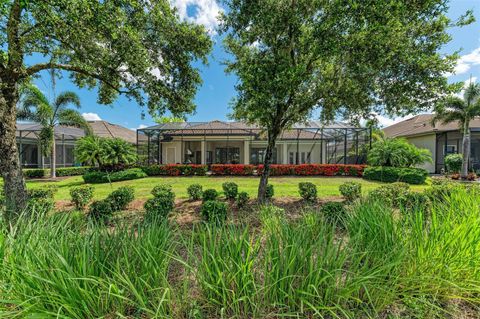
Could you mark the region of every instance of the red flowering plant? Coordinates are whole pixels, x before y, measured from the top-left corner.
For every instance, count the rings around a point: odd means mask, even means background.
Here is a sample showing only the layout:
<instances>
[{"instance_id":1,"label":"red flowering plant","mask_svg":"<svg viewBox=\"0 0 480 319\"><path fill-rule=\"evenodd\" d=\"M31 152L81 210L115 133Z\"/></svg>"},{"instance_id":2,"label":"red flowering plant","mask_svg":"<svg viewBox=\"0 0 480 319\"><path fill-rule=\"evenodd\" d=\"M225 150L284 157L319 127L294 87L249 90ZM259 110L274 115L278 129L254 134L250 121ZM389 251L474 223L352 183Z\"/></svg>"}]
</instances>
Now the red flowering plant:
<instances>
[{"instance_id":1,"label":"red flowering plant","mask_svg":"<svg viewBox=\"0 0 480 319\"><path fill-rule=\"evenodd\" d=\"M213 175L227 175L244 176L253 175L253 172L255 167L254 165L234 164L214 164L212 165L211 166L211 171Z\"/></svg>"}]
</instances>

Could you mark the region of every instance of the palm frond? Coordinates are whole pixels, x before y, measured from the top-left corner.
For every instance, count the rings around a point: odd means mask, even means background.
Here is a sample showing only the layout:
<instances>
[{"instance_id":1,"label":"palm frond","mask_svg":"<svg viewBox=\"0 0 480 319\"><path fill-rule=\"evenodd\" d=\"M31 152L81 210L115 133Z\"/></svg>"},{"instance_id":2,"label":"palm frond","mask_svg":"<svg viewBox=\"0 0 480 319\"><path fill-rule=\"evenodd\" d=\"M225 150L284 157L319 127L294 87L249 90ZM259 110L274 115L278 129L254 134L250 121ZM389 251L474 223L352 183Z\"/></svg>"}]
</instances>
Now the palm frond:
<instances>
[{"instance_id":1,"label":"palm frond","mask_svg":"<svg viewBox=\"0 0 480 319\"><path fill-rule=\"evenodd\" d=\"M465 90L464 95L464 100L466 101L470 101L470 103L475 103L480 97L480 84L474 83L470 83Z\"/></svg>"},{"instance_id":2,"label":"palm frond","mask_svg":"<svg viewBox=\"0 0 480 319\"><path fill-rule=\"evenodd\" d=\"M76 108L80 108L81 105L79 96L75 93L71 91L66 91L61 93L60 93L55 100L54 104L56 109L64 109L66 106L70 104L75 106Z\"/></svg>"},{"instance_id":3,"label":"palm frond","mask_svg":"<svg viewBox=\"0 0 480 319\"><path fill-rule=\"evenodd\" d=\"M92 132L91 126L89 124L78 111L70 109L66 109L60 111L57 116L58 118L58 123L61 125L72 126L82 128L83 128L89 136Z\"/></svg>"}]
</instances>

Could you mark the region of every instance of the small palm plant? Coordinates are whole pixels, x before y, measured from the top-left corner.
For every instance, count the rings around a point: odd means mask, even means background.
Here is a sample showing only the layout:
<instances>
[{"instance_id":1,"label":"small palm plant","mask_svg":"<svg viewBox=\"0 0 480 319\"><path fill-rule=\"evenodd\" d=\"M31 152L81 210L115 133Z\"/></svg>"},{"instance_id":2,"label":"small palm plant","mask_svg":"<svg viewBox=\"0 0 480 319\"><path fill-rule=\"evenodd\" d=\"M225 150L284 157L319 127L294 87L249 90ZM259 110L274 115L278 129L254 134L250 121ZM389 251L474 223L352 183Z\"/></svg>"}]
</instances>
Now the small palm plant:
<instances>
[{"instance_id":1,"label":"small palm plant","mask_svg":"<svg viewBox=\"0 0 480 319\"><path fill-rule=\"evenodd\" d=\"M18 120L29 120L41 124L42 128L39 135L41 145L41 149L44 156L50 156L51 170L51 177L56 178L56 168L55 133L55 126L60 125L73 126L83 128L90 135L91 129L87 121L81 115L77 110L66 108L70 105L80 108L80 100L77 94L70 91L66 91L59 94L53 101L49 101L47 97L34 85L28 84L23 87L21 91L21 98L18 105L17 116Z\"/></svg>"},{"instance_id":2,"label":"small palm plant","mask_svg":"<svg viewBox=\"0 0 480 319\"><path fill-rule=\"evenodd\" d=\"M446 124L454 122L458 122L459 128L463 134L462 149L463 157L461 173L462 178L466 178L468 174L468 167L471 149L470 148L471 141L470 130L470 121L474 119L476 116L480 116L480 84L470 82L463 95L463 99L456 96L447 97L444 102L438 105L435 110L435 115L432 120L434 126L436 122L440 122Z\"/></svg>"}]
</instances>

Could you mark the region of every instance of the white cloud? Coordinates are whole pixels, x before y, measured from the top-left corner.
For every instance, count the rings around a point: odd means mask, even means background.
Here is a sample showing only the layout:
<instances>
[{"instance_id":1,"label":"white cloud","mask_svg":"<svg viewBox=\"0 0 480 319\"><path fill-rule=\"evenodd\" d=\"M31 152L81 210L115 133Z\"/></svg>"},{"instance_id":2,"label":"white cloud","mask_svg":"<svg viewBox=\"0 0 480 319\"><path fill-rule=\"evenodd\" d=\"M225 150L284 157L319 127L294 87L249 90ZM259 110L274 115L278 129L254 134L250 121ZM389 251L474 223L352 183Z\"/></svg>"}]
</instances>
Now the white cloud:
<instances>
[{"instance_id":1,"label":"white cloud","mask_svg":"<svg viewBox=\"0 0 480 319\"><path fill-rule=\"evenodd\" d=\"M88 121L99 121L101 120L100 116L96 113L82 113L83 118Z\"/></svg>"},{"instance_id":2,"label":"white cloud","mask_svg":"<svg viewBox=\"0 0 480 319\"><path fill-rule=\"evenodd\" d=\"M459 75L459 74L463 74L467 72L474 66L480 65L480 48L477 48L470 53L462 56L460 57L454 70L454 74Z\"/></svg>"},{"instance_id":3,"label":"white cloud","mask_svg":"<svg viewBox=\"0 0 480 319\"><path fill-rule=\"evenodd\" d=\"M463 88L460 92L456 94L457 97L462 98L463 98L465 91L465 90L469 85L471 83L476 83L477 77L473 77L472 75L472 77L465 81L464 82Z\"/></svg>"},{"instance_id":4,"label":"white cloud","mask_svg":"<svg viewBox=\"0 0 480 319\"><path fill-rule=\"evenodd\" d=\"M377 120L379 121L380 127L387 127L400 122L407 119L411 118L415 115L410 115L403 117L390 118L382 115L376 115Z\"/></svg>"},{"instance_id":5,"label":"white cloud","mask_svg":"<svg viewBox=\"0 0 480 319\"><path fill-rule=\"evenodd\" d=\"M186 20L199 24L204 25L210 34L215 34L215 28L219 25L218 16L223 10L218 4L216 0L171 0L172 5L177 8L180 18Z\"/></svg>"},{"instance_id":6,"label":"white cloud","mask_svg":"<svg viewBox=\"0 0 480 319\"><path fill-rule=\"evenodd\" d=\"M148 127L147 125L141 124L136 128L130 128L130 130L135 131L139 130L137 129L142 129Z\"/></svg>"}]
</instances>

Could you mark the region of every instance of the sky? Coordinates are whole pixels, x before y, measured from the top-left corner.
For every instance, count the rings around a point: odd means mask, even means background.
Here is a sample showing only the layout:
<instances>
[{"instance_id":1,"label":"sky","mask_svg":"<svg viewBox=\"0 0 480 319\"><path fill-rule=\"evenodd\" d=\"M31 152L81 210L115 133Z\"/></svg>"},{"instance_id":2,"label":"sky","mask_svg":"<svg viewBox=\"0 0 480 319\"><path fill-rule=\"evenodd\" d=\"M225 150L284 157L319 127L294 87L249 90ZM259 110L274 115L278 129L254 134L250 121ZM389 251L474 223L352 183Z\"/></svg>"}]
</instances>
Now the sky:
<instances>
[{"instance_id":1,"label":"sky","mask_svg":"<svg viewBox=\"0 0 480 319\"><path fill-rule=\"evenodd\" d=\"M187 121L198 121L227 120L230 112L230 103L236 94L234 87L237 80L234 75L225 75L223 62L229 57L224 50L221 39L214 29L218 24L217 15L224 10L216 0L171 0L172 4L178 9L178 14L182 18L205 26L209 32L214 44L208 65L196 64L199 68L203 82L195 97L196 110L195 114L188 116ZM451 19L457 19L469 9L473 10L477 22L461 28L453 28L449 30L453 40L443 48L442 53L450 53L458 51L461 56L456 66L455 73L449 76L449 81L456 82L468 82L470 78L480 80L480 0L451 0L448 15ZM148 114L142 119L142 110L135 101L130 101L124 97L120 97L111 105L102 105L97 103L97 90L80 89L70 82L67 76L56 81L56 91L72 90L80 96L82 107L80 111L87 120L103 120L132 129L147 127L156 124ZM42 73L40 78L36 79L36 83L42 91L47 92L52 89L50 76L46 73ZM389 118L382 116L378 116L379 121L382 126L388 126L400 121L405 118Z\"/></svg>"}]
</instances>

